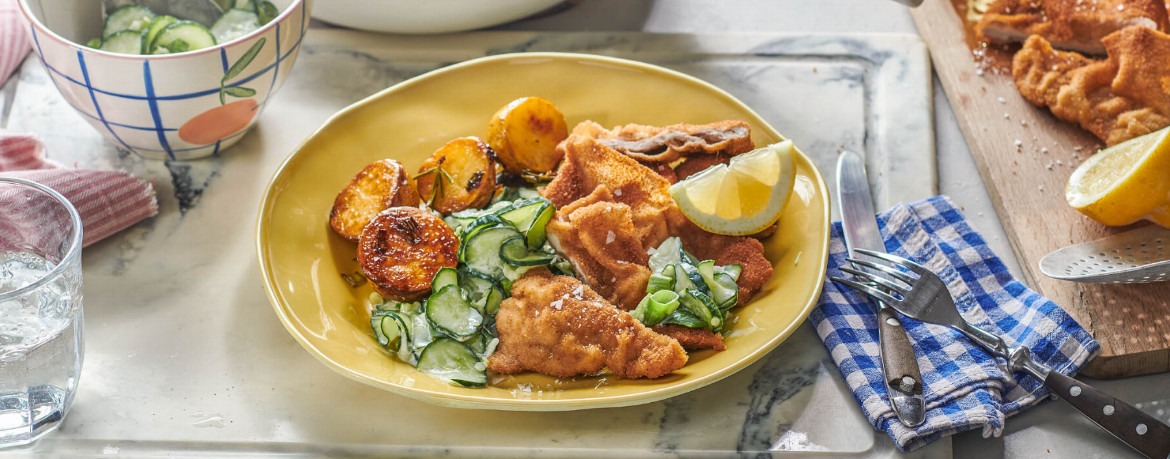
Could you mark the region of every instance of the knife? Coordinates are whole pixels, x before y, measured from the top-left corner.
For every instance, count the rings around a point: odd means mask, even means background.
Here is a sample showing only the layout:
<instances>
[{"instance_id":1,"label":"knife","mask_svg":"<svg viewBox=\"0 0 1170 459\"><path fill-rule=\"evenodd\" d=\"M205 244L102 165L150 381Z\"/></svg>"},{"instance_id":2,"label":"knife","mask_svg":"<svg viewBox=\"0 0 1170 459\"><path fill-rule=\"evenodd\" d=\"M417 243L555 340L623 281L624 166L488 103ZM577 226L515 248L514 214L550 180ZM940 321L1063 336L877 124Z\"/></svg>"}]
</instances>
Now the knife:
<instances>
[{"instance_id":1,"label":"knife","mask_svg":"<svg viewBox=\"0 0 1170 459\"><path fill-rule=\"evenodd\" d=\"M877 311L881 361L887 393L894 412L903 424L914 427L923 423L925 416L925 405L921 376L914 351L896 312L878 301ZM882 252L887 252L878 228L863 159L855 153L844 151L839 158L837 166L837 184L842 224L846 246L852 256L856 256L853 251L859 248Z\"/></svg>"}]
</instances>

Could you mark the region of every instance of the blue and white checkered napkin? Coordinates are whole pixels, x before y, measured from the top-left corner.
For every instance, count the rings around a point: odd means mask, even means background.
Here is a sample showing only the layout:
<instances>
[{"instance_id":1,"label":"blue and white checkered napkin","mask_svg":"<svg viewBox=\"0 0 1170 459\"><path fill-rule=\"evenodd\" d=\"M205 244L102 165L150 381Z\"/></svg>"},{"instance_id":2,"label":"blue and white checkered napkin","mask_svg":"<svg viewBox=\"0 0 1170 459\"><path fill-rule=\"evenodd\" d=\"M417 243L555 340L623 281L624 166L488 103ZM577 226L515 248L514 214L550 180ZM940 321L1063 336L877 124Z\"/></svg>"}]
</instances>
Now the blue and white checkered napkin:
<instances>
[{"instance_id":1,"label":"blue and white checkered napkin","mask_svg":"<svg viewBox=\"0 0 1170 459\"><path fill-rule=\"evenodd\" d=\"M1004 374L988 353L951 328L905 319L903 323L915 348L924 382L927 412L925 424L911 429L898 422L888 402L881 371L875 311L865 297L848 287L826 280L819 304L809 317L868 419L878 429L887 432L901 450L911 450L943 436L970 429L982 428L984 436L1000 435L1005 418L1046 398L1049 392L1031 376ZM965 319L1003 337L1009 346L1026 345L1037 360L1063 373L1073 374L1098 351L1099 346L1085 330L1058 305L1015 280L979 234L972 229L948 197L942 196L907 205L900 204L878 215L879 224L888 252L912 259L938 274L946 283ZM846 249L839 222L832 225L827 275L849 277L837 268L846 262Z\"/></svg>"}]
</instances>

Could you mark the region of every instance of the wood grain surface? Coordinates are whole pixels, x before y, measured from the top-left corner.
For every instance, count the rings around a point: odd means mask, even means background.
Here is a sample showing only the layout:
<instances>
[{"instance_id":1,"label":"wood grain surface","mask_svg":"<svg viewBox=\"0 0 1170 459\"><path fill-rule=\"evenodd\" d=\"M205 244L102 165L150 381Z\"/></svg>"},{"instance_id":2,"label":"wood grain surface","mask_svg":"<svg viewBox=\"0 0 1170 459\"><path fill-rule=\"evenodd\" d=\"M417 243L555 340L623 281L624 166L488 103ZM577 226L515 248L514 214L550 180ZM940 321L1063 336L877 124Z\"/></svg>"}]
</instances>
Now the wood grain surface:
<instances>
[{"instance_id":1,"label":"wood grain surface","mask_svg":"<svg viewBox=\"0 0 1170 459\"><path fill-rule=\"evenodd\" d=\"M1033 106L1019 96L1009 74L979 68L967 44L962 21L948 0L927 0L911 13L923 39L927 42L933 62L1025 276L1025 282L1066 309L1101 345L1101 351L1081 373L1094 378L1113 378L1168 371L1170 367L1170 283L1138 285L1097 285L1055 280L1041 274L1037 264L1044 255L1063 246L1097 239L1129 228L1109 228L1091 220L1069 207L1064 197L1065 184L1074 167L1103 145L1091 134L1054 118L1047 109Z\"/></svg>"}]
</instances>

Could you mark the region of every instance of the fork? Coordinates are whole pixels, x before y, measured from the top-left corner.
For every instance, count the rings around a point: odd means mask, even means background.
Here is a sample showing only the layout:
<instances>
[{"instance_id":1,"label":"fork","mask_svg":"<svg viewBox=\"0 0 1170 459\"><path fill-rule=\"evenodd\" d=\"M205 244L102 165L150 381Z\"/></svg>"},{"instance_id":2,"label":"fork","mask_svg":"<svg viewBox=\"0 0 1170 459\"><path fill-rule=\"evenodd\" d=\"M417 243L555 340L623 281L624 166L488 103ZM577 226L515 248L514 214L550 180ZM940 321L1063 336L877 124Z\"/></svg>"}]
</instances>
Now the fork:
<instances>
[{"instance_id":1,"label":"fork","mask_svg":"<svg viewBox=\"0 0 1170 459\"><path fill-rule=\"evenodd\" d=\"M1002 338L967 322L959 313L946 285L938 275L921 265L903 257L857 248L856 253L886 261L891 265L852 258L846 258L853 265L869 268L874 271L864 271L844 266L839 269L865 282L831 276L832 281L852 287L872 298L885 303L904 315L925 322L949 326L956 329L998 357L1007 360L1011 372L1022 371L1042 381L1044 385L1099 426L1146 456L1156 459L1170 459L1170 428L1153 417L1104 392L1034 360L1026 347L1009 348Z\"/></svg>"}]
</instances>

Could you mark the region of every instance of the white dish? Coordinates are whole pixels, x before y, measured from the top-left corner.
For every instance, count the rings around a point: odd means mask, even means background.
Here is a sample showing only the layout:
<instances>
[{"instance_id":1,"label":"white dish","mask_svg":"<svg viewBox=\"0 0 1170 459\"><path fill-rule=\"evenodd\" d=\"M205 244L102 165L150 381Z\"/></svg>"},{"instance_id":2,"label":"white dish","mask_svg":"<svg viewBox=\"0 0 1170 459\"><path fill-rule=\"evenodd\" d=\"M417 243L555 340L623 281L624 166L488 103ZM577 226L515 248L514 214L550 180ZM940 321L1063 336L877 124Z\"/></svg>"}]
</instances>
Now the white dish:
<instances>
[{"instance_id":1,"label":"white dish","mask_svg":"<svg viewBox=\"0 0 1170 459\"><path fill-rule=\"evenodd\" d=\"M314 18L336 25L369 31L413 34L444 33L478 29L508 22L535 14L558 4L561 0L334 0L322 0L316 4L312 13Z\"/></svg>"}]
</instances>

